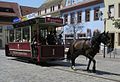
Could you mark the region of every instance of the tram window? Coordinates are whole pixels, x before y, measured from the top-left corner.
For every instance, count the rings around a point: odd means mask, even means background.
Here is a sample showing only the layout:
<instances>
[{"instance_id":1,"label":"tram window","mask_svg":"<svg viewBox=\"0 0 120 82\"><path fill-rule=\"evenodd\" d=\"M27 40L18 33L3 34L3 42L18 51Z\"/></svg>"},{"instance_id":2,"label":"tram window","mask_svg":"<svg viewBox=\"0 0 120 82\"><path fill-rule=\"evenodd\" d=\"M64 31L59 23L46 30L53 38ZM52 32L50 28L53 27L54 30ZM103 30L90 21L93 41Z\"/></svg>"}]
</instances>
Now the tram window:
<instances>
[{"instance_id":1,"label":"tram window","mask_svg":"<svg viewBox=\"0 0 120 82\"><path fill-rule=\"evenodd\" d=\"M40 36L46 38L47 34L47 30L46 29L42 29L41 31L40 29Z\"/></svg>"},{"instance_id":2,"label":"tram window","mask_svg":"<svg viewBox=\"0 0 120 82\"><path fill-rule=\"evenodd\" d=\"M21 28L17 29L16 30L16 42L21 42L22 41L21 38Z\"/></svg>"},{"instance_id":3,"label":"tram window","mask_svg":"<svg viewBox=\"0 0 120 82\"><path fill-rule=\"evenodd\" d=\"M23 27L23 42L29 42L30 38L29 34L30 36L30 32L29 27L25 27L24 29Z\"/></svg>"},{"instance_id":4,"label":"tram window","mask_svg":"<svg viewBox=\"0 0 120 82\"><path fill-rule=\"evenodd\" d=\"M9 33L9 41L12 42L14 41L14 30L10 30Z\"/></svg>"}]
</instances>

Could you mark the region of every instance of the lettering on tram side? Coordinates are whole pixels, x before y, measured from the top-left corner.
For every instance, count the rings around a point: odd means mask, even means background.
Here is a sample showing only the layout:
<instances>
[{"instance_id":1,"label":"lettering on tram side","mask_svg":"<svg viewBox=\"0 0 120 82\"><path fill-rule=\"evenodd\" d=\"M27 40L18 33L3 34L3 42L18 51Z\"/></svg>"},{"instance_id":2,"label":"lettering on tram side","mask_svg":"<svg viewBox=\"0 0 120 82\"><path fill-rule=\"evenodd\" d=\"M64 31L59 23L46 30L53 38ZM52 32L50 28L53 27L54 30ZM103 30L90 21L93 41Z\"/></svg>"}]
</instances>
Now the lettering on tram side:
<instances>
[{"instance_id":1,"label":"lettering on tram side","mask_svg":"<svg viewBox=\"0 0 120 82\"><path fill-rule=\"evenodd\" d=\"M13 52L11 53L16 54L27 56L28 54L24 52L13 51Z\"/></svg>"},{"instance_id":2,"label":"lettering on tram side","mask_svg":"<svg viewBox=\"0 0 120 82\"><path fill-rule=\"evenodd\" d=\"M46 17L46 22L57 23L63 24L61 23L63 23L63 19L57 18Z\"/></svg>"}]
</instances>

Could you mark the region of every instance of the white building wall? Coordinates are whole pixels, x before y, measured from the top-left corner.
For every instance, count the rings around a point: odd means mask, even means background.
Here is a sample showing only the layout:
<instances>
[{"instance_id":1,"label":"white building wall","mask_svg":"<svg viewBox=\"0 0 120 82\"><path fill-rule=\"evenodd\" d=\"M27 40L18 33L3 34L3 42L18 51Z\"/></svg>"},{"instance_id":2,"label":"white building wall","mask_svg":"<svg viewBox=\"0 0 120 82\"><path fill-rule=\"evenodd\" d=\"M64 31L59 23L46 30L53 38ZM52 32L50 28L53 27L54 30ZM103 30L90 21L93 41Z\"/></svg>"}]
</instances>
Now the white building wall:
<instances>
[{"instance_id":1,"label":"white building wall","mask_svg":"<svg viewBox=\"0 0 120 82\"><path fill-rule=\"evenodd\" d=\"M49 7L47 10L47 13L50 13L51 12Z\"/></svg>"},{"instance_id":2,"label":"white building wall","mask_svg":"<svg viewBox=\"0 0 120 82\"><path fill-rule=\"evenodd\" d=\"M56 12L58 9L58 5L55 5L54 8Z\"/></svg>"},{"instance_id":3,"label":"white building wall","mask_svg":"<svg viewBox=\"0 0 120 82\"><path fill-rule=\"evenodd\" d=\"M96 7L100 7L100 11L102 11L103 13L104 7L104 3L100 4L99 4L87 7L75 10L63 13L62 16L64 17L65 14L68 14L68 24L70 24L70 13L74 12L75 14L76 20L77 18L77 13L78 11L82 11L82 23L80 23L84 26L83 31L86 32L86 29L89 28L93 31L96 29L99 29L102 33L104 30L104 21L102 20L94 20L94 8ZM90 9L90 21L88 22L85 21L85 11L86 9ZM74 21L77 22L77 21L78 20Z\"/></svg>"}]
</instances>

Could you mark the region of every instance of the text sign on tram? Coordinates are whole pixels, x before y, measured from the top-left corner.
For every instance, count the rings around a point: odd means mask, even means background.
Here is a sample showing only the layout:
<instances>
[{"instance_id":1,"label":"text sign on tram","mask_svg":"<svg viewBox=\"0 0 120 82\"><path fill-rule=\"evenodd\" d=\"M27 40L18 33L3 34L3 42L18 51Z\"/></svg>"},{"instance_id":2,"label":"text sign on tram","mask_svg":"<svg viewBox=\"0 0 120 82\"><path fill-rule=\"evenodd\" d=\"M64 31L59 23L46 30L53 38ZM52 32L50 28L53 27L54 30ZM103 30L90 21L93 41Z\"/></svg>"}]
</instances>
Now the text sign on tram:
<instances>
[{"instance_id":1,"label":"text sign on tram","mask_svg":"<svg viewBox=\"0 0 120 82\"><path fill-rule=\"evenodd\" d=\"M58 23L62 24L63 23L63 19L59 18L46 17L46 22L54 23Z\"/></svg>"}]
</instances>

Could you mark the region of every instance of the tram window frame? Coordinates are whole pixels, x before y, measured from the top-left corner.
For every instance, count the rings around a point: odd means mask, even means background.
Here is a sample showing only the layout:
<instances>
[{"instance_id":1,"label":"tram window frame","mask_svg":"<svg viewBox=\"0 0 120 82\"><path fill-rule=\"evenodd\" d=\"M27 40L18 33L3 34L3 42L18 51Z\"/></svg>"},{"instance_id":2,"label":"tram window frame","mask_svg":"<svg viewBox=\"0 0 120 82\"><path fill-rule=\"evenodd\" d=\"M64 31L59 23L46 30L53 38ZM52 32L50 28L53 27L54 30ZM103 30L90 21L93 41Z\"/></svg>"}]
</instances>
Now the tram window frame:
<instances>
[{"instance_id":1,"label":"tram window frame","mask_svg":"<svg viewBox=\"0 0 120 82\"><path fill-rule=\"evenodd\" d=\"M22 28L22 42L30 42L30 26L27 26ZM27 31L26 30L24 31L24 29L27 29ZM25 35L27 35L26 37ZM28 33L26 34L26 33Z\"/></svg>"},{"instance_id":2,"label":"tram window frame","mask_svg":"<svg viewBox=\"0 0 120 82\"><path fill-rule=\"evenodd\" d=\"M48 33L47 29L39 29L40 31L39 32L39 36L46 38Z\"/></svg>"},{"instance_id":3,"label":"tram window frame","mask_svg":"<svg viewBox=\"0 0 120 82\"><path fill-rule=\"evenodd\" d=\"M22 42L22 37L21 36L22 36L22 31L21 31L22 29L20 28L15 29L15 42ZM18 33L18 30L20 30L20 32ZM17 35L18 34L18 36ZM19 34L20 33L20 34Z\"/></svg>"},{"instance_id":4,"label":"tram window frame","mask_svg":"<svg viewBox=\"0 0 120 82\"><path fill-rule=\"evenodd\" d=\"M15 36L14 30L9 30L9 42L14 42L15 41L15 37L14 34Z\"/></svg>"}]
</instances>

